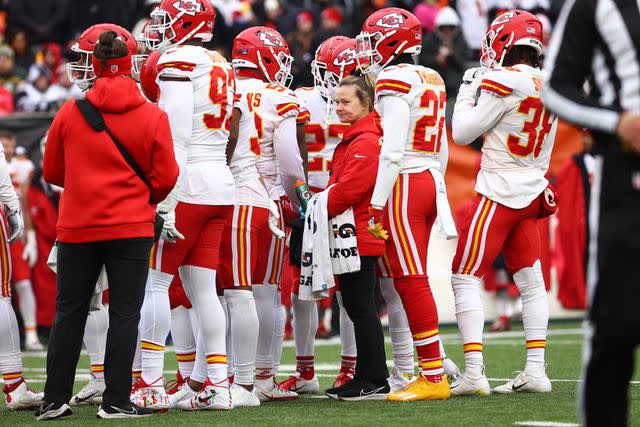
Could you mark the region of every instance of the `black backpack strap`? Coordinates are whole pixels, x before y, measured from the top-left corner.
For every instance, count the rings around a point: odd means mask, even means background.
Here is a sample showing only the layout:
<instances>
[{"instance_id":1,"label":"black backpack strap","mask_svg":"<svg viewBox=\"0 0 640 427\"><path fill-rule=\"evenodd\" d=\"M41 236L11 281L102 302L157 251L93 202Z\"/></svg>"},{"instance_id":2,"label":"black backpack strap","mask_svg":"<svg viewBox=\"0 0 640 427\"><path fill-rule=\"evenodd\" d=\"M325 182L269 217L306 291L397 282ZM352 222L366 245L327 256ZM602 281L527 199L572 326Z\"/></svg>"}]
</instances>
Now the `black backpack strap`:
<instances>
[{"instance_id":1,"label":"black backpack strap","mask_svg":"<svg viewBox=\"0 0 640 427\"><path fill-rule=\"evenodd\" d=\"M130 167L147 186L151 191L151 184L136 161L112 133L106 125L106 123L99 110L86 99L76 100L76 104L91 128L98 132L106 131L106 132L114 142L120 153Z\"/></svg>"}]
</instances>

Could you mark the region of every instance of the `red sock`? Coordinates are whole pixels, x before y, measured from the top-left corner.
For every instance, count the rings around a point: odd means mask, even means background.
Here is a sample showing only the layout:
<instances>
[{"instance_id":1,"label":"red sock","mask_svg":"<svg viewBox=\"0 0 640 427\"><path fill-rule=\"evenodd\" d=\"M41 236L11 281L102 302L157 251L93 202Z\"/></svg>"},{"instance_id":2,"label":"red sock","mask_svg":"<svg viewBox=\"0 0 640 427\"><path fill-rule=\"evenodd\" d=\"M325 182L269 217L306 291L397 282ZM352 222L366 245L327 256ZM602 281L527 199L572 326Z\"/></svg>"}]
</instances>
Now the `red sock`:
<instances>
[{"instance_id":1,"label":"red sock","mask_svg":"<svg viewBox=\"0 0 640 427\"><path fill-rule=\"evenodd\" d=\"M349 374L353 375L355 372L355 367L357 359L357 357L356 356L352 356L342 355L341 358L342 362L340 372L342 373Z\"/></svg>"},{"instance_id":2,"label":"red sock","mask_svg":"<svg viewBox=\"0 0 640 427\"><path fill-rule=\"evenodd\" d=\"M296 370L301 378L306 380L310 380L314 377L315 373L314 366L314 356L312 355L310 356L296 356L296 360L297 362L296 366Z\"/></svg>"}]
</instances>

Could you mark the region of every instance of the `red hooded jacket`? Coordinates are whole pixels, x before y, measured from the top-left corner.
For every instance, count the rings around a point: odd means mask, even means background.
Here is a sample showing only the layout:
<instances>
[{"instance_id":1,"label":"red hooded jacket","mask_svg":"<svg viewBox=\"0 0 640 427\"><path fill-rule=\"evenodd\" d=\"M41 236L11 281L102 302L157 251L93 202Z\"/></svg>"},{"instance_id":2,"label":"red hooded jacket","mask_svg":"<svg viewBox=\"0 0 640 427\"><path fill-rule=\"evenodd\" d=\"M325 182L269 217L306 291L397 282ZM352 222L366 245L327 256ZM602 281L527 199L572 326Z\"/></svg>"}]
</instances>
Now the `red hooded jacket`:
<instances>
[{"instance_id":1,"label":"red hooded jacket","mask_svg":"<svg viewBox=\"0 0 640 427\"><path fill-rule=\"evenodd\" d=\"M380 139L382 135L379 129L374 122L374 112L366 116L348 128L345 132L341 142L334 151L331 174L328 185L336 184L330 190L328 198L328 217L334 217L342 213L350 207L353 207L358 247L361 256L382 256L385 251L385 241L372 236L367 230L370 215L368 211L377 175L380 151Z\"/></svg>"},{"instance_id":2,"label":"red hooded jacket","mask_svg":"<svg viewBox=\"0 0 640 427\"><path fill-rule=\"evenodd\" d=\"M66 102L56 116L49 131L43 164L43 175L46 181L65 188L60 203L57 230L58 241L69 243L80 243L140 237L152 237L155 217L155 204L163 200L173 188L178 178L179 169L175 158L169 122L166 114L155 105L145 100L134 81L125 77L104 77L96 79L94 87L86 94L87 99L100 110L108 127L139 165L151 184L151 195L148 188L125 161L113 141L106 132L96 133L88 124L73 100Z\"/></svg>"}]
</instances>

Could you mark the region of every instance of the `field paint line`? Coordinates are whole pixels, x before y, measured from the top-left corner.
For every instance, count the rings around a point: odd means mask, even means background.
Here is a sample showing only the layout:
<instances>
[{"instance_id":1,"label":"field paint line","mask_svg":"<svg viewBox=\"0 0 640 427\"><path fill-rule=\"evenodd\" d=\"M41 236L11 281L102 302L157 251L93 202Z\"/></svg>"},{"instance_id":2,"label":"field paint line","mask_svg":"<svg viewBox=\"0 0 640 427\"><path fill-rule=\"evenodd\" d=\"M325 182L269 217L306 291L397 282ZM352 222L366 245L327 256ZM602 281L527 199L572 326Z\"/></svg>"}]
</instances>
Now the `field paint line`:
<instances>
[{"instance_id":1,"label":"field paint line","mask_svg":"<svg viewBox=\"0 0 640 427\"><path fill-rule=\"evenodd\" d=\"M514 425L523 426L549 427L578 427L581 425L574 423L555 422L551 421L519 421L514 423Z\"/></svg>"},{"instance_id":2,"label":"field paint line","mask_svg":"<svg viewBox=\"0 0 640 427\"><path fill-rule=\"evenodd\" d=\"M325 395L313 395L308 397L311 397L309 398L318 399L329 399L329 397Z\"/></svg>"}]
</instances>

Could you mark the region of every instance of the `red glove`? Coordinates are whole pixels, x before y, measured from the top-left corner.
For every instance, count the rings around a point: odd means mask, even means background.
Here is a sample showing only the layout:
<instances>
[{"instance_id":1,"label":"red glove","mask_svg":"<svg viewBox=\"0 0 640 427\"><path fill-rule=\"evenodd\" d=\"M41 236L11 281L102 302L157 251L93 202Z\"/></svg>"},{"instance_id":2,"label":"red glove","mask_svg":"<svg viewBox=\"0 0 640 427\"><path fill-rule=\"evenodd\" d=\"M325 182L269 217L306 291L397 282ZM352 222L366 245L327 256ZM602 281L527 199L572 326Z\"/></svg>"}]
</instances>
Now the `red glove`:
<instances>
[{"instance_id":1,"label":"red glove","mask_svg":"<svg viewBox=\"0 0 640 427\"><path fill-rule=\"evenodd\" d=\"M540 195L542 203L542 210L540 218L544 218L553 215L557 210L558 195L554 187L550 183Z\"/></svg>"},{"instance_id":2,"label":"red glove","mask_svg":"<svg viewBox=\"0 0 640 427\"><path fill-rule=\"evenodd\" d=\"M291 221L295 219L300 217L299 211L298 213L293 210L291 204L287 198L283 197L282 199L281 197L281 204L283 212L284 224L288 224Z\"/></svg>"},{"instance_id":3,"label":"red glove","mask_svg":"<svg viewBox=\"0 0 640 427\"><path fill-rule=\"evenodd\" d=\"M368 210L371 216L367 228L370 234L379 239L386 240L388 239L388 233L383 227L382 222L384 211L370 206Z\"/></svg>"}]
</instances>

